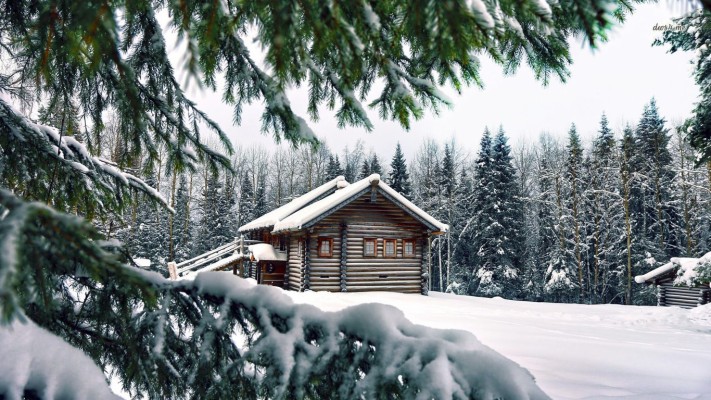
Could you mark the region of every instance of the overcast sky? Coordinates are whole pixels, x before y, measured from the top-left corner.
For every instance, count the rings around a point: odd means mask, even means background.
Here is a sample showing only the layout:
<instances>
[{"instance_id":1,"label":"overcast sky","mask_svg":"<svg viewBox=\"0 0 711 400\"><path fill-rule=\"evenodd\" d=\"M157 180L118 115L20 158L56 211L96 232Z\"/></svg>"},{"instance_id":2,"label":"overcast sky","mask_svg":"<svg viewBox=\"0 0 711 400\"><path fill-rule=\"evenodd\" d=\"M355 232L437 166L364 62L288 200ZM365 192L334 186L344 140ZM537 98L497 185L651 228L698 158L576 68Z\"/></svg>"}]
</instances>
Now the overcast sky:
<instances>
[{"instance_id":1,"label":"overcast sky","mask_svg":"<svg viewBox=\"0 0 711 400\"><path fill-rule=\"evenodd\" d=\"M673 10L667 3L641 5L624 25L616 27L609 40L594 51L576 40L572 46L573 64L570 69L571 75L565 84L554 78L546 88L537 80L525 65L513 76L504 76L500 67L487 59L482 59L481 75L485 85L484 90L474 87L466 88L460 96L452 90L444 90L453 102L452 109L444 109L438 117L429 112L422 120L414 122L410 131L406 131L397 123L380 120L375 110L369 112L375 127L371 134L360 128L338 129L332 112L324 109L319 122L309 122L316 134L332 148L340 151L346 144L351 146L359 139L365 140L367 150L371 148L383 156L390 157L398 140L402 145L407 157L411 157L425 138L430 137L442 142L454 137L459 145L475 153L485 126L495 129L502 124L513 145L536 140L541 132L547 131L558 137L564 137L572 122L586 141L593 137L598 127L600 115L604 111L617 134L626 123L636 124L645 105L655 96L661 114L669 121L680 120L689 116L699 91L692 80L691 53L668 54L665 47L651 47L652 40L662 34L652 28L657 24L666 24L683 10ZM262 104L254 104L245 108L241 127L232 125L232 108L220 102L221 94L204 91L190 90L191 97L196 99L200 107L219 123L236 144L260 143L272 147L273 140L259 132ZM307 119L305 90L291 90L289 95L293 109Z\"/></svg>"}]
</instances>

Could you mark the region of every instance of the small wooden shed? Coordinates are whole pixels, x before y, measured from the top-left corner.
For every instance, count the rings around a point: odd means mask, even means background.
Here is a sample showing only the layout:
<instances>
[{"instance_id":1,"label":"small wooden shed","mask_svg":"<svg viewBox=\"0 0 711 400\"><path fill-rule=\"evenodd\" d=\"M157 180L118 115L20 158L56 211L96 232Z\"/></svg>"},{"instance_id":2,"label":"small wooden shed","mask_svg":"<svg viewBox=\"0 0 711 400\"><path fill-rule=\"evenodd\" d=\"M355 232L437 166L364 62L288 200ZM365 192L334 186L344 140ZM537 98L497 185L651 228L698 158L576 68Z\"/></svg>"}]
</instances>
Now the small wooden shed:
<instances>
[{"instance_id":1,"label":"small wooden shed","mask_svg":"<svg viewBox=\"0 0 711 400\"><path fill-rule=\"evenodd\" d=\"M698 268L711 260L711 252L701 258L671 258L669 263L663 265L643 275L635 276L635 282L642 284L653 284L658 288L657 297L657 306L677 306L685 308L691 308L711 302L711 288L708 281L696 279Z\"/></svg>"},{"instance_id":2,"label":"small wooden shed","mask_svg":"<svg viewBox=\"0 0 711 400\"><path fill-rule=\"evenodd\" d=\"M285 287L291 290L356 291L386 290L408 293L427 293L429 240L431 236L445 233L449 227L425 212L384 183L378 174L374 174L350 185L342 176L334 179L279 208L239 228L241 233L270 244L288 259L285 275Z\"/></svg>"}]
</instances>

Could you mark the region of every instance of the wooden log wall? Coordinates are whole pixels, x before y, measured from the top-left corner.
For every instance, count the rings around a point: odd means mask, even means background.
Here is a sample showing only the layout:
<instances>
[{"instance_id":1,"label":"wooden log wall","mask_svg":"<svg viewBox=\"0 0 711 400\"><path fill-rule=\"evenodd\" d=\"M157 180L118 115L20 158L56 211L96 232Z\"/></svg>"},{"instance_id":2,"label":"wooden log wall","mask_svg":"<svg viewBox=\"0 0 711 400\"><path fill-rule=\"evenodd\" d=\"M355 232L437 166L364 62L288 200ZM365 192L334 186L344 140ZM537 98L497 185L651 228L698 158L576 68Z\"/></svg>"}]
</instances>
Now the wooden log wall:
<instances>
[{"instance_id":1,"label":"wooden log wall","mask_svg":"<svg viewBox=\"0 0 711 400\"><path fill-rule=\"evenodd\" d=\"M287 264L288 277L286 280L286 286L289 290L302 291L302 257L303 249L300 249L299 244L302 238L301 236L295 235L290 235L289 237L288 266Z\"/></svg>"},{"instance_id":2,"label":"wooden log wall","mask_svg":"<svg viewBox=\"0 0 711 400\"><path fill-rule=\"evenodd\" d=\"M711 302L711 296L707 288L679 286L674 286L671 280L663 282L660 282L658 286L658 303L662 306L678 306L684 308L691 308Z\"/></svg>"},{"instance_id":3,"label":"wooden log wall","mask_svg":"<svg viewBox=\"0 0 711 400\"><path fill-rule=\"evenodd\" d=\"M308 253L311 277L310 281L312 290L323 290L338 291L343 290L341 273L342 243L341 225L347 224L347 232L345 236L346 258L346 267L345 288L348 292L381 290L411 293L422 293L424 246L422 238L427 229L418 221L397 206L380 195L376 196L375 202L371 202L372 194L368 192L343 208L320 221L314 226L311 234L313 245ZM317 240L319 236L333 239L333 257L318 257ZM364 257L363 252L364 238L372 238L377 240L377 257ZM391 258L384 256L384 239L396 239L396 256ZM403 253L403 239L415 239L415 254L406 258Z\"/></svg>"},{"instance_id":4,"label":"wooden log wall","mask_svg":"<svg viewBox=\"0 0 711 400\"><path fill-rule=\"evenodd\" d=\"M257 265L256 261L251 261L249 264L249 277L253 279L257 280Z\"/></svg>"},{"instance_id":5,"label":"wooden log wall","mask_svg":"<svg viewBox=\"0 0 711 400\"><path fill-rule=\"evenodd\" d=\"M307 254L309 260L310 284L310 289L317 291L341 291L341 245L342 241L341 236L341 222L336 224L326 225L320 225L314 229L310 236L311 245ZM331 257L323 257L319 256L318 247L318 239L321 237L332 239L332 253Z\"/></svg>"}]
</instances>

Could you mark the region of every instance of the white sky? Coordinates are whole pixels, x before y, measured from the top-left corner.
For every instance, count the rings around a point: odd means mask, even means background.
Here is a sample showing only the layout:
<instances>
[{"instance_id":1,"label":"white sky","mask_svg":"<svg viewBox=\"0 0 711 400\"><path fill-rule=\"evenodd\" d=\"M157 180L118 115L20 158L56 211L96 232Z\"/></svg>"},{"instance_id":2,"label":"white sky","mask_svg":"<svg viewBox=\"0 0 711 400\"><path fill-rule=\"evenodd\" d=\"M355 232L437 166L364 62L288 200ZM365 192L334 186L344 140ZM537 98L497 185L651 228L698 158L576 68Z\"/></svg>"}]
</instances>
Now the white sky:
<instances>
[{"instance_id":1,"label":"white sky","mask_svg":"<svg viewBox=\"0 0 711 400\"><path fill-rule=\"evenodd\" d=\"M401 143L408 161L426 137L443 142L453 138L465 149L475 153L485 126L495 129L502 124L513 145L537 140L540 133L546 131L562 139L574 121L583 139L590 140L598 129L600 115L604 111L617 134L627 122L634 124L639 120L644 106L654 96L663 117L670 121L680 120L689 116L699 92L691 76L693 69L690 53L667 54L665 47L652 47L651 42L662 33L653 30L655 24L666 24L682 11L672 9L668 2L641 5L625 24L616 28L610 36L610 40L594 52L577 39L571 47L573 62L570 77L565 84L554 78L547 87L536 81L527 66L522 66L514 76L504 76L501 68L488 59L482 59L481 75L486 88L468 87L459 96L451 89L444 89L454 105L437 116L429 111L422 120L413 122L411 130L406 132L398 123L380 120L375 109L368 112L376 128L370 133L361 128L338 129L334 113L324 109L318 122L309 121L312 128L330 148L340 151L346 145L352 146L359 139L364 140L367 148L389 158L397 142ZM188 94L227 132L235 144L261 143L265 146L274 146L271 137L260 134L262 103L245 107L241 126L232 126L232 108L221 103L221 93L191 90ZM293 109L306 120L306 90L292 90L289 94Z\"/></svg>"}]
</instances>

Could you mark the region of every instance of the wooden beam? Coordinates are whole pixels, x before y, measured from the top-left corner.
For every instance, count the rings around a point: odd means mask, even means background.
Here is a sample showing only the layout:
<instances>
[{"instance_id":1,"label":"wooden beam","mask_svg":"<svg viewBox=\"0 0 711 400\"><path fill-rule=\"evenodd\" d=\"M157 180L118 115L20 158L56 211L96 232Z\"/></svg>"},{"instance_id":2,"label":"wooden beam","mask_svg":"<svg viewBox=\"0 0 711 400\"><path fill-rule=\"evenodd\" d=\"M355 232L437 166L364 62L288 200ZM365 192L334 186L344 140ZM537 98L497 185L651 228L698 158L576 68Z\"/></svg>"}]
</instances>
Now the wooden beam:
<instances>
[{"instance_id":1,"label":"wooden beam","mask_svg":"<svg viewBox=\"0 0 711 400\"><path fill-rule=\"evenodd\" d=\"M421 250L421 264L420 268L421 272L421 295L428 295L429 289L429 275L425 258L425 252ZM428 235L419 240L415 242L417 246L424 246L425 241L430 239Z\"/></svg>"},{"instance_id":2,"label":"wooden beam","mask_svg":"<svg viewBox=\"0 0 711 400\"><path fill-rule=\"evenodd\" d=\"M428 291L432 289L431 286L432 261L431 248L431 238L429 235L427 238L427 267Z\"/></svg>"},{"instance_id":3,"label":"wooden beam","mask_svg":"<svg viewBox=\"0 0 711 400\"><path fill-rule=\"evenodd\" d=\"M310 289L310 267L311 269L310 260L311 256L310 255L310 234L307 230L304 241L303 272L302 271L303 280L302 291Z\"/></svg>"},{"instance_id":4,"label":"wooden beam","mask_svg":"<svg viewBox=\"0 0 711 400\"><path fill-rule=\"evenodd\" d=\"M170 262L168 262L167 267L169 272L169 276L171 280L177 280L177 274L176 263L172 261Z\"/></svg>"},{"instance_id":5,"label":"wooden beam","mask_svg":"<svg viewBox=\"0 0 711 400\"><path fill-rule=\"evenodd\" d=\"M348 247L347 242L347 232L348 228L345 222L341 226L341 230L340 269L340 289L342 293L347 291L346 277L347 278L347 252Z\"/></svg>"},{"instance_id":6,"label":"wooden beam","mask_svg":"<svg viewBox=\"0 0 711 400\"><path fill-rule=\"evenodd\" d=\"M288 234L287 236L285 236L284 240L286 240L286 260L287 260L284 278L284 284L283 286L284 290L289 290L289 278L290 268L289 264L290 256L291 242L291 238Z\"/></svg>"}]
</instances>

